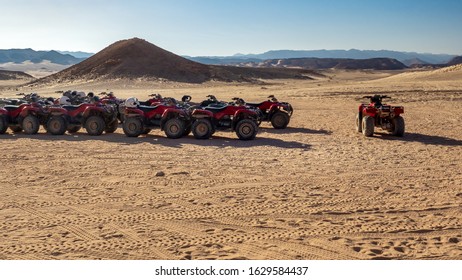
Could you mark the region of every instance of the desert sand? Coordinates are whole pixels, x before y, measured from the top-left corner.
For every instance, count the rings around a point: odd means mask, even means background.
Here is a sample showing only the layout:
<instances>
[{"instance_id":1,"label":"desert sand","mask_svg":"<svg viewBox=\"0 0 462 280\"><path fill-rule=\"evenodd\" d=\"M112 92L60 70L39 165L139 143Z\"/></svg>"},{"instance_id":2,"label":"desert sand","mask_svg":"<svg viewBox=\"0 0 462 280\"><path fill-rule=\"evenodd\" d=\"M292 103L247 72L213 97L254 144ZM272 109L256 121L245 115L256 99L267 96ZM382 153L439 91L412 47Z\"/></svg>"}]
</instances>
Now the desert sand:
<instances>
[{"instance_id":1,"label":"desert sand","mask_svg":"<svg viewBox=\"0 0 462 280\"><path fill-rule=\"evenodd\" d=\"M0 259L233 259L329 259L462 259L462 80L462 68L451 69L414 72L328 71L314 80L269 80L264 84L209 82L202 84L188 84L134 80L64 84L46 87L20 88L23 92L37 91L42 95L58 96L57 90L112 91L120 98L134 96L144 100L150 92L178 98L187 93L197 102L212 94L224 101L239 96L250 102L264 101L270 93L293 105L295 111L287 130L274 130L269 123L263 123L255 141L239 141L233 132L218 132L211 140L197 141L192 135L181 139L168 139L159 129L139 138L127 138L120 127L114 134L92 137L83 132L54 137L46 134L42 128L35 136L9 133L0 136L1 153L0 208ZM394 98L388 103L405 106L406 134L402 139L379 132L369 139L354 131L354 120L360 97L372 93L385 93ZM12 96L17 91L3 83L0 97Z\"/></svg>"}]
</instances>

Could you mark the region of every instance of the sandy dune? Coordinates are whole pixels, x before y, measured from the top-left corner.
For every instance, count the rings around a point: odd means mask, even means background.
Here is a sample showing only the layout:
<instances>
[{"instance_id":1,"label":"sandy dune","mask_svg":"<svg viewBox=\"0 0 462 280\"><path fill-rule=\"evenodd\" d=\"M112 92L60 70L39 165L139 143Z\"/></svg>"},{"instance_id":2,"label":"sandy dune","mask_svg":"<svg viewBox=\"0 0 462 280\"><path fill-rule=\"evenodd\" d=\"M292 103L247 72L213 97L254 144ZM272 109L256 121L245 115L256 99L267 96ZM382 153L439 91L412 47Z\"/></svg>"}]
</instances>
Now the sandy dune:
<instances>
[{"instance_id":1,"label":"sandy dune","mask_svg":"<svg viewBox=\"0 0 462 280\"><path fill-rule=\"evenodd\" d=\"M389 72L337 72L326 72L327 78L311 81L273 80L266 85L210 83L194 85L172 83L152 84L141 81L65 85L32 89L46 95L60 89L111 90L121 97L136 96L143 100L148 93L156 92L177 98L189 93L197 101L212 93L224 101L238 95L249 101L264 100L270 93L293 104L295 112L288 129L278 131L263 123L256 140L247 142L239 141L233 132L219 132L211 140L199 141L190 136L180 139L167 139L162 131L155 130L145 137L127 138L120 127L114 134L91 137L84 132L55 137L43 133L36 135L12 134L0 135L2 172L0 184L0 259L389 259L462 259L462 113L462 75L451 70L449 77L440 73L405 73L394 76ZM402 139L379 133L370 139L354 132L354 118L360 96L372 92L384 92L395 97L390 103L405 105L406 135ZM425 80L421 75L443 75ZM12 91L2 91L0 97L11 95Z\"/></svg>"}]
</instances>

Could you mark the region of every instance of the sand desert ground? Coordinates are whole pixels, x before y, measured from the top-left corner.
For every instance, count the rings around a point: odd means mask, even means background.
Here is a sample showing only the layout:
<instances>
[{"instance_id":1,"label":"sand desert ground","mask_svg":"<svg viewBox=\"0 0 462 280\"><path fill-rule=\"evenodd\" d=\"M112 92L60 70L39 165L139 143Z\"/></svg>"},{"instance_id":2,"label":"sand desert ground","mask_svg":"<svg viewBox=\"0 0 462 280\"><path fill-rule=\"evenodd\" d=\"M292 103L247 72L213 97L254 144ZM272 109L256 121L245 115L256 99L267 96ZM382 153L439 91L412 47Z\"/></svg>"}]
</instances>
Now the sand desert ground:
<instances>
[{"instance_id":1,"label":"sand desert ground","mask_svg":"<svg viewBox=\"0 0 462 280\"><path fill-rule=\"evenodd\" d=\"M0 212L0 259L316 259L462 259L462 70L460 65L444 69L414 72L358 71L324 71L326 77L313 80L269 80L264 84L209 82L202 84L188 84L134 80L66 84L37 88L22 88L18 90L56 96L56 90L112 91L121 98L132 96L144 99L152 92L177 98L189 93L197 102L212 93L224 101L239 96L250 102L263 101L270 93L293 105L295 112L287 130L275 130L263 122L255 141L239 141L233 132L219 132L209 140L199 141L190 136L180 139L168 139L159 129L136 139L126 137L120 128L112 135L92 137L83 132L54 137L41 130L37 136L9 133L0 136L1 149ZM382 133L368 139L354 130L354 120L360 96L371 93L384 93L394 97L389 103L405 106L406 135L401 139ZM2 82L1 97L14 95L15 87Z\"/></svg>"}]
</instances>

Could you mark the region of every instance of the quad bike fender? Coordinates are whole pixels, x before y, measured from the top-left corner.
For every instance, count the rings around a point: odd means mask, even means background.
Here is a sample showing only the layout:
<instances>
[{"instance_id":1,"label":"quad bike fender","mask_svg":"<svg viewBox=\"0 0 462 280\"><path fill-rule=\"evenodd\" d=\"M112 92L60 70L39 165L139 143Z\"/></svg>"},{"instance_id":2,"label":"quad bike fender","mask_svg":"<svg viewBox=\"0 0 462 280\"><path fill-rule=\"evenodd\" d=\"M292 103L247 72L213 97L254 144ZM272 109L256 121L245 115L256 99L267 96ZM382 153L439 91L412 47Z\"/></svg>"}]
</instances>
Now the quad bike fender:
<instances>
[{"instance_id":1,"label":"quad bike fender","mask_svg":"<svg viewBox=\"0 0 462 280\"><path fill-rule=\"evenodd\" d=\"M400 106L396 106L392 107L392 109L393 113L394 111L395 116L399 116L399 115L404 113L404 107Z\"/></svg>"},{"instance_id":2,"label":"quad bike fender","mask_svg":"<svg viewBox=\"0 0 462 280\"><path fill-rule=\"evenodd\" d=\"M192 113L192 117L196 119L203 118L211 118L213 117L213 113L207 110L199 109L194 109Z\"/></svg>"},{"instance_id":3,"label":"quad bike fender","mask_svg":"<svg viewBox=\"0 0 462 280\"><path fill-rule=\"evenodd\" d=\"M0 108L0 115L8 115L8 111L2 108Z\"/></svg>"},{"instance_id":4,"label":"quad bike fender","mask_svg":"<svg viewBox=\"0 0 462 280\"><path fill-rule=\"evenodd\" d=\"M55 116L56 115L67 115L68 111L66 109L62 108L50 108L49 110L50 114Z\"/></svg>"},{"instance_id":5,"label":"quad bike fender","mask_svg":"<svg viewBox=\"0 0 462 280\"><path fill-rule=\"evenodd\" d=\"M25 108L20 112L19 116L23 118L24 118L28 115L37 115L37 113L39 110L39 108L31 107L27 107Z\"/></svg>"},{"instance_id":6,"label":"quad bike fender","mask_svg":"<svg viewBox=\"0 0 462 280\"><path fill-rule=\"evenodd\" d=\"M89 117L89 116L96 115L102 115L106 112L104 108L102 107L86 107L82 115L85 119Z\"/></svg>"},{"instance_id":7,"label":"quad bike fender","mask_svg":"<svg viewBox=\"0 0 462 280\"><path fill-rule=\"evenodd\" d=\"M265 112L271 108L274 103L274 102L269 101L265 101L263 102L257 107L261 110Z\"/></svg>"},{"instance_id":8,"label":"quad bike fender","mask_svg":"<svg viewBox=\"0 0 462 280\"><path fill-rule=\"evenodd\" d=\"M246 109L239 109L235 111L233 118L235 120L239 120L243 118L243 117L248 118L256 118L258 117L256 112L252 110Z\"/></svg>"},{"instance_id":9,"label":"quad bike fender","mask_svg":"<svg viewBox=\"0 0 462 280\"><path fill-rule=\"evenodd\" d=\"M163 111L161 118L164 119L169 119L173 117L180 116L184 116L184 112L181 110L174 108L169 108Z\"/></svg>"},{"instance_id":10,"label":"quad bike fender","mask_svg":"<svg viewBox=\"0 0 462 280\"><path fill-rule=\"evenodd\" d=\"M138 116L142 117L144 116L144 112L142 110L135 108L130 108L126 107L124 111L124 115L127 117L133 117Z\"/></svg>"},{"instance_id":11,"label":"quad bike fender","mask_svg":"<svg viewBox=\"0 0 462 280\"><path fill-rule=\"evenodd\" d=\"M375 108L371 107L364 107L362 111L362 115L364 116L368 116L375 117L377 113L377 110Z\"/></svg>"}]
</instances>

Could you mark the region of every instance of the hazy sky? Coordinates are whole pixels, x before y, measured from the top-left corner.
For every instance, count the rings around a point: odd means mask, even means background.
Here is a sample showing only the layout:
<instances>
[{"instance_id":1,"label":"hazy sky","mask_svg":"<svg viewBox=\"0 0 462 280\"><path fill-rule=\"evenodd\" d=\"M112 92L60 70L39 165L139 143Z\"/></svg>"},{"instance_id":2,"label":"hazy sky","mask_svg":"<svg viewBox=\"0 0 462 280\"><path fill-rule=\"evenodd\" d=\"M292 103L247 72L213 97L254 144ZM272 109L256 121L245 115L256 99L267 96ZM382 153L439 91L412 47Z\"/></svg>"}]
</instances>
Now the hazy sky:
<instances>
[{"instance_id":1,"label":"hazy sky","mask_svg":"<svg viewBox=\"0 0 462 280\"><path fill-rule=\"evenodd\" d=\"M316 49L358 49L411 51L462 55L462 0L145 0L0 0L0 49L17 48L31 48L37 50L64 50L96 52L117 40L139 37L167 50L182 55L232 55L236 53L261 53L269 50L286 49L311 50Z\"/></svg>"}]
</instances>

